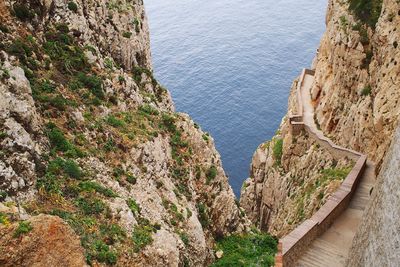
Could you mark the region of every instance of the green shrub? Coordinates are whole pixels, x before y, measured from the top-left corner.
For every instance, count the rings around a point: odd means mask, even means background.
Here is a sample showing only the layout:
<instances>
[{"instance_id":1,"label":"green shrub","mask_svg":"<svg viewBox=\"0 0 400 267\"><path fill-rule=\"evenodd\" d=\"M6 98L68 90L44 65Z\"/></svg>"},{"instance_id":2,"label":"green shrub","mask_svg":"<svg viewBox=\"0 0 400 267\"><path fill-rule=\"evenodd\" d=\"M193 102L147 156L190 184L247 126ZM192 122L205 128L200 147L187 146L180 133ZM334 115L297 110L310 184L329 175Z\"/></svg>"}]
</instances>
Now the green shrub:
<instances>
[{"instance_id":1,"label":"green shrub","mask_svg":"<svg viewBox=\"0 0 400 267\"><path fill-rule=\"evenodd\" d=\"M135 27L135 30L138 34L140 31L140 21L136 18L135 18L132 23Z\"/></svg>"},{"instance_id":2,"label":"green shrub","mask_svg":"<svg viewBox=\"0 0 400 267\"><path fill-rule=\"evenodd\" d=\"M132 240L135 246L134 249L135 252L138 252L146 246L152 243L153 241L152 235L153 231L153 227L146 225L136 225L132 234Z\"/></svg>"},{"instance_id":3,"label":"green shrub","mask_svg":"<svg viewBox=\"0 0 400 267\"><path fill-rule=\"evenodd\" d=\"M71 160L66 160L63 167L64 170L67 175L72 178L79 179L82 177L82 172L80 168L76 163L75 161Z\"/></svg>"},{"instance_id":4,"label":"green shrub","mask_svg":"<svg viewBox=\"0 0 400 267\"><path fill-rule=\"evenodd\" d=\"M209 135L210 134L206 133L202 135L203 140L207 142L209 141Z\"/></svg>"},{"instance_id":5,"label":"green shrub","mask_svg":"<svg viewBox=\"0 0 400 267\"><path fill-rule=\"evenodd\" d=\"M268 234L254 233L242 235L232 235L219 240L217 243L216 249L224 252L223 256L210 266L217 267L225 267L236 266L240 267L255 266L274 266L274 258L277 251L277 240Z\"/></svg>"},{"instance_id":6,"label":"green shrub","mask_svg":"<svg viewBox=\"0 0 400 267\"><path fill-rule=\"evenodd\" d=\"M22 235L23 234L29 233L33 228L31 225L32 224L28 221L21 221L18 226L14 233L13 237L16 238Z\"/></svg>"},{"instance_id":7,"label":"green shrub","mask_svg":"<svg viewBox=\"0 0 400 267\"><path fill-rule=\"evenodd\" d=\"M121 85L126 82L126 79L122 76L120 75L118 78L118 80Z\"/></svg>"},{"instance_id":8,"label":"green shrub","mask_svg":"<svg viewBox=\"0 0 400 267\"><path fill-rule=\"evenodd\" d=\"M10 32L9 28L5 25L0 23L0 31L2 31L4 33L10 33Z\"/></svg>"},{"instance_id":9,"label":"green shrub","mask_svg":"<svg viewBox=\"0 0 400 267\"><path fill-rule=\"evenodd\" d=\"M363 26L361 26L359 30L360 36L360 42L364 45L368 45L370 42L367 29Z\"/></svg>"},{"instance_id":10,"label":"green shrub","mask_svg":"<svg viewBox=\"0 0 400 267\"><path fill-rule=\"evenodd\" d=\"M8 195L9 194L5 191L0 191L0 201L4 201L5 199Z\"/></svg>"},{"instance_id":11,"label":"green shrub","mask_svg":"<svg viewBox=\"0 0 400 267\"><path fill-rule=\"evenodd\" d=\"M363 59L361 67L363 69L368 69L371 62L372 61L373 53L371 50L367 50L366 53L366 57Z\"/></svg>"},{"instance_id":12,"label":"green shrub","mask_svg":"<svg viewBox=\"0 0 400 267\"><path fill-rule=\"evenodd\" d=\"M106 207L103 201L99 199L95 198L86 198L80 197L75 201L75 205L80 209L84 212L83 213L87 215L96 214L102 213L105 209Z\"/></svg>"},{"instance_id":13,"label":"green shrub","mask_svg":"<svg viewBox=\"0 0 400 267\"><path fill-rule=\"evenodd\" d=\"M71 2L68 3L68 9L76 13L78 11L78 7L76 3L71 1Z\"/></svg>"},{"instance_id":14,"label":"green shrub","mask_svg":"<svg viewBox=\"0 0 400 267\"><path fill-rule=\"evenodd\" d=\"M139 107L139 111L140 111L145 114L150 115L159 115L158 109L157 111L154 107L150 106L152 105L145 104Z\"/></svg>"},{"instance_id":15,"label":"green shrub","mask_svg":"<svg viewBox=\"0 0 400 267\"><path fill-rule=\"evenodd\" d=\"M125 32L121 35L125 38L130 38L132 36L132 32Z\"/></svg>"},{"instance_id":16,"label":"green shrub","mask_svg":"<svg viewBox=\"0 0 400 267\"><path fill-rule=\"evenodd\" d=\"M35 13L31 11L29 7L25 4L19 4L17 3L13 5L13 10L16 17L22 21L25 21L33 19L35 17Z\"/></svg>"},{"instance_id":17,"label":"green shrub","mask_svg":"<svg viewBox=\"0 0 400 267\"><path fill-rule=\"evenodd\" d=\"M23 39L15 39L7 48L7 52L11 54L16 56L23 64L27 64L28 60L28 58L32 56L33 54L33 49L28 41Z\"/></svg>"},{"instance_id":18,"label":"green shrub","mask_svg":"<svg viewBox=\"0 0 400 267\"><path fill-rule=\"evenodd\" d=\"M182 241L186 246L188 245L190 241L188 235L184 232L183 231L179 233L179 235Z\"/></svg>"},{"instance_id":19,"label":"green shrub","mask_svg":"<svg viewBox=\"0 0 400 267\"><path fill-rule=\"evenodd\" d=\"M61 130L57 128L54 124L49 124L48 128L49 128L47 135L49 139L51 146L58 151L62 151L65 152L71 149L73 149L73 145L67 140Z\"/></svg>"},{"instance_id":20,"label":"green shrub","mask_svg":"<svg viewBox=\"0 0 400 267\"><path fill-rule=\"evenodd\" d=\"M281 160L283 152L283 139L279 138L277 140L276 138L273 148L273 156L277 165L280 166L281 164Z\"/></svg>"},{"instance_id":21,"label":"green shrub","mask_svg":"<svg viewBox=\"0 0 400 267\"><path fill-rule=\"evenodd\" d=\"M111 69L113 69L114 65L114 61L110 58L105 58L104 60L104 64L106 68Z\"/></svg>"},{"instance_id":22,"label":"green shrub","mask_svg":"<svg viewBox=\"0 0 400 267\"><path fill-rule=\"evenodd\" d=\"M202 171L200 166L197 165L195 168L195 177L198 181L201 177Z\"/></svg>"},{"instance_id":23,"label":"green shrub","mask_svg":"<svg viewBox=\"0 0 400 267\"><path fill-rule=\"evenodd\" d=\"M355 15L359 20L373 28L375 28L375 26L379 18L382 8L382 0L349 0L349 8Z\"/></svg>"},{"instance_id":24,"label":"green shrub","mask_svg":"<svg viewBox=\"0 0 400 267\"><path fill-rule=\"evenodd\" d=\"M173 115L168 114L164 113L163 115L162 113L162 127L166 128L170 133L173 133L177 131L177 129L175 123L175 119Z\"/></svg>"},{"instance_id":25,"label":"green shrub","mask_svg":"<svg viewBox=\"0 0 400 267\"><path fill-rule=\"evenodd\" d=\"M107 197L111 197L113 198L118 196L114 191L99 184L95 182L91 181L86 181L79 183L79 186L80 190L87 192L97 192Z\"/></svg>"},{"instance_id":26,"label":"green shrub","mask_svg":"<svg viewBox=\"0 0 400 267\"><path fill-rule=\"evenodd\" d=\"M153 86L154 85L157 83L153 76L151 71L147 69L139 67L133 67L132 71L133 77L136 82L136 83L140 83L142 79L142 74L144 73L152 79Z\"/></svg>"},{"instance_id":27,"label":"green shrub","mask_svg":"<svg viewBox=\"0 0 400 267\"><path fill-rule=\"evenodd\" d=\"M84 50L75 43L74 40L66 31L69 27L65 27L62 23L63 26L59 27L58 31L54 31L53 29L49 29L46 33L46 41L43 46L45 53L49 55L57 69L62 73L66 72L70 74L81 71L88 71L90 66L84 53Z\"/></svg>"},{"instance_id":28,"label":"green shrub","mask_svg":"<svg viewBox=\"0 0 400 267\"><path fill-rule=\"evenodd\" d=\"M207 214L207 210L206 206L202 203L201 202L196 205L196 206L198 210L198 218L203 228L205 228L209 226L210 222Z\"/></svg>"},{"instance_id":29,"label":"green shrub","mask_svg":"<svg viewBox=\"0 0 400 267\"><path fill-rule=\"evenodd\" d=\"M116 264L117 260L117 254L113 251L110 250L109 246L102 241L100 240L96 240L93 245L95 252L95 257L99 262L103 262L107 264L112 265Z\"/></svg>"},{"instance_id":30,"label":"green shrub","mask_svg":"<svg viewBox=\"0 0 400 267\"><path fill-rule=\"evenodd\" d=\"M0 224L7 225L9 224L9 220L7 214L6 214L2 212L0 212Z\"/></svg>"},{"instance_id":31,"label":"green shrub","mask_svg":"<svg viewBox=\"0 0 400 267\"><path fill-rule=\"evenodd\" d=\"M106 142L103 147L104 150L108 152L113 151L116 149L116 144L113 138L109 138Z\"/></svg>"},{"instance_id":32,"label":"green shrub","mask_svg":"<svg viewBox=\"0 0 400 267\"><path fill-rule=\"evenodd\" d=\"M364 87L361 92L361 95L364 96L370 95L372 91L372 89L370 85L368 85Z\"/></svg>"},{"instance_id":33,"label":"green shrub","mask_svg":"<svg viewBox=\"0 0 400 267\"><path fill-rule=\"evenodd\" d=\"M4 139L9 136L8 135L6 132L0 131L0 140Z\"/></svg>"},{"instance_id":34,"label":"green shrub","mask_svg":"<svg viewBox=\"0 0 400 267\"><path fill-rule=\"evenodd\" d=\"M106 118L106 122L110 125L117 128L125 126L125 125L124 121L121 120L112 115L110 115Z\"/></svg>"},{"instance_id":35,"label":"green shrub","mask_svg":"<svg viewBox=\"0 0 400 267\"><path fill-rule=\"evenodd\" d=\"M208 170L206 174L207 182L208 183L215 179L215 178L217 175L217 170L216 166L212 165Z\"/></svg>"},{"instance_id":36,"label":"green shrub","mask_svg":"<svg viewBox=\"0 0 400 267\"><path fill-rule=\"evenodd\" d=\"M121 241L126 237L126 233L124 229L122 229L119 225L115 224L104 224L100 225L100 232L101 236L103 236L106 241L107 244L113 244L119 241Z\"/></svg>"},{"instance_id":37,"label":"green shrub","mask_svg":"<svg viewBox=\"0 0 400 267\"><path fill-rule=\"evenodd\" d=\"M54 160L50 161L46 172L47 174L56 175L60 175L62 171L70 177L70 178L79 179L84 175L76 162L72 160L65 160L61 158L57 158Z\"/></svg>"},{"instance_id":38,"label":"green shrub","mask_svg":"<svg viewBox=\"0 0 400 267\"><path fill-rule=\"evenodd\" d=\"M352 168L352 166L348 166L350 167L338 168L332 168L324 169L320 172L324 175L323 176L322 180L344 180L351 170Z\"/></svg>"},{"instance_id":39,"label":"green shrub","mask_svg":"<svg viewBox=\"0 0 400 267\"><path fill-rule=\"evenodd\" d=\"M135 216L139 215L141 209L140 208L139 204L137 204L137 203L134 199L130 198L126 201L126 202L128 206L131 210L132 212Z\"/></svg>"},{"instance_id":40,"label":"green shrub","mask_svg":"<svg viewBox=\"0 0 400 267\"><path fill-rule=\"evenodd\" d=\"M88 75L84 73L80 72L77 76L78 81L84 86L88 88L92 94L100 99L104 99L104 92L102 88L103 87L103 83L101 78L95 75Z\"/></svg>"},{"instance_id":41,"label":"green shrub","mask_svg":"<svg viewBox=\"0 0 400 267\"><path fill-rule=\"evenodd\" d=\"M340 19L340 24L341 28L345 31L348 25L348 21L346 17L344 16L342 16L338 19Z\"/></svg>"},{"instance_id":42,"label":"green shrub","mask_svg":"<svg viewBox=\"0 0 400 267\"><path fill-rule=\"evenodd\" d=\"M61 182L55 175L51 173L47 173L46 175L41 178L37 180L36 187L39 189L44 189L47 193L51 194L62 195L61 184Z\"/></svg>"},{"instance_id":43,"label":"green shrub","mask_svg":"<svg viewBox=\"0 0 400 267\"><path fill-rule=\"evenodd\" d=\"M136 184L137 178L134 176L128 173L126 176L126 180L131 184Z\"/></svg>"}]
</instances>

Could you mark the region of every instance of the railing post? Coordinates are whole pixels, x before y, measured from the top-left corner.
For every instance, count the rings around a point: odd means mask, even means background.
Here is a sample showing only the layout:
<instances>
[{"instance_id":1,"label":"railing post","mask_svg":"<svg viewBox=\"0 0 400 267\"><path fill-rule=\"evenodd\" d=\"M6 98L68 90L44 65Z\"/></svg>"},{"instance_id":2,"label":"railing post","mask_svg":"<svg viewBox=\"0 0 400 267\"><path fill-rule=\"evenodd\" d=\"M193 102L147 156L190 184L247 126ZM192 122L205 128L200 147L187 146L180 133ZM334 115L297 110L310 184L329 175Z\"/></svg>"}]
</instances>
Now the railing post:
<instances>
[{"instance_id":1,"label":"railing post","mask_svg":"<svg viewBox=\"0 0 400 267\"><path fill-rule=\"evenodd\" d=\"M281 240L279 240L278 247L278 251L275 257L275 267L283 267L283 259L282 244Z\"/></svg>"}]
</instances>

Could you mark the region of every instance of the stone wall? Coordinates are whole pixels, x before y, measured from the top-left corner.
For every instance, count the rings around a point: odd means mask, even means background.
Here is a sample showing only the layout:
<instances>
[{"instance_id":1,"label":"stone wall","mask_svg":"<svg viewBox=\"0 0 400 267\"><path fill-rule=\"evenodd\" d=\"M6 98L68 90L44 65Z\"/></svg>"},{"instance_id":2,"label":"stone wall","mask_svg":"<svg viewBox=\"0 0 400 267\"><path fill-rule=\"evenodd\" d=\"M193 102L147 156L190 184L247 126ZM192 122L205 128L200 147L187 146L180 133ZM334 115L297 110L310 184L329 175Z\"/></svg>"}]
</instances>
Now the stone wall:
<instances>
[{"instance_id":1,"label":"stone wall","mask_svg":"<svg viewBox=\"0 0 400 267\"><path fill-rule=\"evenodd\" d=\"M400 152L400 126L396 132L390 148L388 151L375 187L372 194L372 199L367 208L364 214L362 222L354 240L350 254L351 256L348 262L348 266L355 267L360 266L381 266L396 267L400 262L400 227L399 223L400 219Z\"/></svg>"}]
</instances>

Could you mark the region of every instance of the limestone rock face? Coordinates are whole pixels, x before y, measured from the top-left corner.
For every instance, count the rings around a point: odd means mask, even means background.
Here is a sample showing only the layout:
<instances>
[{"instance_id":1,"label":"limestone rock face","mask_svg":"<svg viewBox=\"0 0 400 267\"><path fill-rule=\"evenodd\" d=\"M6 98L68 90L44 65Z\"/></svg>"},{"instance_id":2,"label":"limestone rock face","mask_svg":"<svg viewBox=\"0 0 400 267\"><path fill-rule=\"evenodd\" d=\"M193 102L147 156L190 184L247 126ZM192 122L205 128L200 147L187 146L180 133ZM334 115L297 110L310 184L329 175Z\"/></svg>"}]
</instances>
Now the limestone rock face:
<instances>
[{"instance_id":1,"label":"limestone rock face","mask_svg":"<svg viewBox=\"0 0 400 267\"><path fill-rule=\"evenodd\" d=\"M311 90L312 99L316 115L316 123L326 135L339 145L367 154L370 160L375 161L378 170L392 139L398 120L400 108L399 102L400 94L398 88L400 76L399 62L400 58L398 43L400 39L398 28L400 17L398 13L400 4L393 0L384 0L381 13L375 28L367 27L357 19L349 9L348 1L329 0L326 21L326 30L312 66L315 70L315 81ZM337 180L317 190L317 194L310 198L310 190L314 193L316 179L320 176L323 169L339 169L345 167L347 163L343 162L338 164L332 160L328 152L320 149L312 149L314 143L306 136L302 135L295 137L291 135L286 117L280 127L278 135L258 148L253 157L250 176L244 184L241 196L241 203L250 219L260 227L282 236L309 216L321 202L338 184ZM281 159L281 168L277 168L273 148L277 139L284 140ZM296 114L296 96L293 88L289 98L288 115ZM311 207L303 204L310 202Z\"/></svg>"},{"instance_id":2,"label":"limestone rock face","mask_svg":"<svg viewBox=\"0 0 400 267\"><path fill-rule=\"evenodd\" d=\"M323 172L335 169L340 170L346 170L352 165L351 161L345 158L338 161L327 151L319 146L306 132L293 136L289 128L289 122L285 116L282 122L279 132L272 140L260 145L254 154L252 161L250 176L244 183L242 189L240 203L245 210L249 219L260 228L278 236L283 236L292 230L304 220L312 216L332 193L340 186L340 180L326 180ZM298 82L294 82L289 103L289 114L296 114L295 89ZM281 159L279 159L274 155L279 139L283 142Z\"/></svg>"},{"instance_id":3,"label":"limestone rock face","mask_svg":"<svg viewBox=\"0 0 400 267\"><path fill-rule=\"evenodd\" d=\"M12 78L5 82L0 82L0 122L3 135L0 139L2 150L0 165L0 183L2 189L22 197L27 197L32 195L34 189L33 185L37 177L35 171L42 149L40 145L34 141L40 133L41 123L41 119L36 109L32 95L31 88L22 68L11 65L5 53L3 53L4 62L2 69L7 71Z\"/></svg>"},{"instance_id":4,"label":"limestone rock face","mask_svg":"<svg viewBox=\"0 0 400 267\"><path fill-rule=\"evenodd\" d=\"M348 10L348 5L338 1L330 1L327 19L327 28L320 45L316 66L316 82L313 89L316 103L316 109L317 119L324 133L329 134L336 143L365 153L379 166L390 144L400 111L398 85L400 81L399 49L396 45L400 38L400 34L396 29L400 22L400 17L397 13L400 7L398 2L393 0L383 1L382 11L375 30L369 29L364 31L357 28L357 21Z\"/></svg>"},{"instance_id":5,"label":"limestone rock face","mask_svg":"<svg viewBox=\"0 0 400 267\"><path fill-rule=\"evenodd\" d=\"M77 12L69 12L67 2L60 0L50 0L45 4L49 9L46 18L53 22L57 22L62 21L68 23L70 28L78 38L82 40L85 45L93 45L98 47L100 53L104 55L110 55L113 59L124 67L129 70L134 66L142 66L151 69L151 61L150 44L147 19L142 0L137 5L128 0L118 1L87 1L83 0L75 1L77 8Z\"/></svg>"},{"instance_id":6,"label":"limestone rock face","mask_svg":"<svg viewBox=\"0 0 400 267\"><path fill-rule=\"evenodd\" d=\"M216 238L247 230L249 222L237 204L212 138L185 114L175 113L171 95L154 78L152 72L147 20L142 1L89 1L34 0L26 1L0 2L0 152L0 205L0 222L3 250L0 266L85 266L85 261L95 266L113 265L128 266L206 266L215 259L214 246ZM21 242L11 237L20 220L30 220L34 229L23 237ZM53 249L51 255L43 255L44 249ZM38 230L45 232L42 240ZM49 244L34 248L35 244Z\"/></svg>"}]
</instances>

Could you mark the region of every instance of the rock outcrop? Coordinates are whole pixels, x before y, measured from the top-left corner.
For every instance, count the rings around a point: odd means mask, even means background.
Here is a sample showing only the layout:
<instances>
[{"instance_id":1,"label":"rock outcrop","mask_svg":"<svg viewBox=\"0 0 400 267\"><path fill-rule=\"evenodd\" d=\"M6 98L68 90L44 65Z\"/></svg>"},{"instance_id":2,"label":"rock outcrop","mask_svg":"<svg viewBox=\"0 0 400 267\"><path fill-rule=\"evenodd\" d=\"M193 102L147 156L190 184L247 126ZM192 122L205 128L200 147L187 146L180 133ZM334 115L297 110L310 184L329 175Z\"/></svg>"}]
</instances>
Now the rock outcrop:
<instances>
[{"instance_id":1,"label":"rock outcrop","mask_svg":"<svg viewBox=\"0 0 400 267\"><path fill-rule=\"evenodd\" d=\"M312 67L316 70L315 81L311 92L316 115L315 120L318 127L332 140L339 145L367 154L370 160L376 162L378 171L389 146L398 121L399 109L398 101L400 97L398 89L399 79L399 33L396 29L399 24L399 2L392 0L382 1L382 7L373 5L375 13L368 18L357 16L357 7L349 7L349 1L340 1L330 0L328 6L326 21L327 28L322 40ZM323 184L316 182L323 173L329 173L328 177L334 177L337 173L345 170L349 162L336 163L330 160L329 153L323 150L314 149L310 139L303 135L294 138L289 130L289 123L285 116L276 136L272 140L260 146L254 154L250 176L244 184L241 196L241 203L251 220L261 228L281 236L286 234L303 220L309 217L337 185L339 179ZM295 104L296 98L293 88L289 98L288 115L295 114ZM281 153L277 141L281 139ZM381 1L374 1L379 5Z\"/></svg>"},{"instance_id":2,"label":"rock outcrop","mask_svg":"<svg viewBox=\"0 0 400 267\"><path fill-rule=\"evenodd\" d=\"M216 238L247 229L247 219L237 204L212 138L186 115L176 113L169 93L154 79L152 72L147 21L142 1L92 1L30 0L32 1L0 1L0 201L13 208L16 214L5 211L0 212L0 231L8 252L0 258L1 265L41 266L45 265L82 266L83 252L87 263L93 265L146 266L201 266L209 264L214 258L213 246ZM33 227L20 244L12 235L17 223L28 219ZM66 256L58 251L60 240L68 244L72 255ZM44 257L40 256L46 247L51 245L55 252ZM48 244L40 248L31 247L34 242ZM54 239L53 233L59 233L58 239ZM44 232L42 241L38 231ZM25 249L29 254L23 255Z\"/></svg>"},{"instance_id":3,"label":"rock outcrop","mask_svg":"<svg viewBox=\"0 0 400 267\"><path fill-rule=\"evenodd\" d=\"M70 266L78 267L87 266L84 255L83 247L81 247L79 238L68 225L60 217L45 215L38 215L27 221L23 221L29 226L30 231L19 236L15 234L19 229L17 222L7 227L0 227L0 233L1 249L2 253L0 257L0 265L5 266Z\"/></svg>"}]
</instances>

